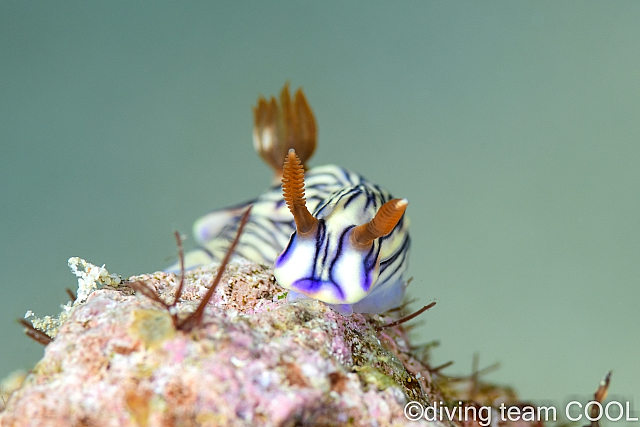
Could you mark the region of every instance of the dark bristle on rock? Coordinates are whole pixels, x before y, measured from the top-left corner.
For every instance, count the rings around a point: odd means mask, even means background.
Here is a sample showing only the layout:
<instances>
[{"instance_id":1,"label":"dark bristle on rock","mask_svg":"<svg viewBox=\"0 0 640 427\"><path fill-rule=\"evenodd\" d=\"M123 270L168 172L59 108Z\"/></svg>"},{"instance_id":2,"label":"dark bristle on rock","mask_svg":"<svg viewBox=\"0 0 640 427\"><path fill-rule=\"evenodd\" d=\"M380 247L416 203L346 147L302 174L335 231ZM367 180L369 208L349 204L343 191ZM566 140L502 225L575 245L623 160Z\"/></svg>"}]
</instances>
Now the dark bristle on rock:
<instances>
[{"instance_id":1,"label":"dark bristle on rock","mask_svg":"<svg viewBox=\"0 0 640 427\"><path fill-rule=\"evenodd\" d=\"M179 286L176 291L173 303L170 307L175 307L181 297L183 289L184 283L185 274L184 259L184 251L181 237L179 232L175 230L174 234L176 241L176 245L177 245L180 264L181 269ZM177 317L177 312L171 314L175 326L178 320Z\"/></svg>"},{"instance_id":2,"label":"dark bristle on rock","mask_svg":"<svg viewBox=\"0 0 640 427\"><path fill-rule=\"evenodd\" d=\"M77 297L75 293L69 288L65 288L65 291L69 297L71 302L73 302L75 301Z\"/></svg>"},{"instance_id":3,"label":"dark bristle on rock","mask_svg":"<svg viewBox=\"0 0 640 427\"><path fill-rule=\"evenodd\" d=\"M241 236L245 226L249 219L252 206L249 206L245 212L240 222L236 236L233 242L229 248L219 268L216 276L212 284L195 311L181 322L176 325L177 329L187 332L200 325L203 317L206 306L213 296L216 288L221 279L225 269L228 264Z\"/></svg>"},{"instance_id":4,"label":"dark bristle on rock","mask_svg":"<svg viewBox=\"0 0 640 427\"><path fill-rule=\"evenodd\" d=\"M400 325L418 316L429 309L436 305L436 302L433 302L409 315L402 318L393 322L389 323L385 325L376 326L376 330L379 331Z\"/></svg>"},{"instance_id":5,"label":"dark bristle on rock","mask_svg":"<svg viewBox=\"0 0 640 427\"><path fill-rule=\"evenodd\" d=\"M45 346L52 342L52 338L42 331L35 329L32 324L27 321L23 319L18 319L18 322L25 327L24 331L27 336L37 342Z\"/></svg>"}]
</instances>

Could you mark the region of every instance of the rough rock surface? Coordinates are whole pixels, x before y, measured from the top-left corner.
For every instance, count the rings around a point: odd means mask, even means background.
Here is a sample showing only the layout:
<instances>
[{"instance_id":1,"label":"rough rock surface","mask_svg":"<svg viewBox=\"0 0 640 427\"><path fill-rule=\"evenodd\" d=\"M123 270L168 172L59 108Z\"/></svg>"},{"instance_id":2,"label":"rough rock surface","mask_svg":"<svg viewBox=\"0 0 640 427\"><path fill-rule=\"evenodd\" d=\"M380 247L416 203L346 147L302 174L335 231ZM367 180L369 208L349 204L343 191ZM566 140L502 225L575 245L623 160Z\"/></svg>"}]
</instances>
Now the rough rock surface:
<instances>
[{"instance_id":1,"label":"rough rock surface","mask_svg":"<svg viewBox=\"0 0 640 427\"><path fill-rule=\"evenodd\" d=\"M1 426L321 426L325 425L376 426L427 425L427 421L411 422L404 416L404 405L412 400L426 404L432 397L427 375L407 355L408 343L399 327L378 331L374 328L394 319L377 316L354 315L346 318L321 303L313 300L287 301L283 290L275 283L271 270L254 263L239 261L230 263L207 308L203 324L187 333L177 330L166 307L134 291L127 283L135 280L142 281L166 302L171 304L179 280L174 274L158 273L134 277L117 287L107 286L90 294L85 303L75 305L47 348L44 357L27 377L22 387L13 393L0 416ZM181 317L193 312L215 276L216 268L201 268L187 273L184 292L176 308Z\"/></svg>"}]
</instances>

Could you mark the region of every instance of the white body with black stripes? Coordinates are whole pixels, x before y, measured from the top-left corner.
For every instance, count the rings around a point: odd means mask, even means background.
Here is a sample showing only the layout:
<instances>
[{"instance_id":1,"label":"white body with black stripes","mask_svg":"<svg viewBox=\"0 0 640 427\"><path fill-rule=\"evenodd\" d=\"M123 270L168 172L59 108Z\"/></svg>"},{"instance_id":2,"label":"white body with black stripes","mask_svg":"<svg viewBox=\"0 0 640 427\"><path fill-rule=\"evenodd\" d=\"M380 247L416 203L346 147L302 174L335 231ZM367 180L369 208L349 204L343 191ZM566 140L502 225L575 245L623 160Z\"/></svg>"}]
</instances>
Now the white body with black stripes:
<instances>
[{"instance_id":1,"label":"white body with black stripes","mask_svg":"<svg viewBox=\"0 0 640 427\"><path fill-rule=\"evenodd\" d=\"M326 302L342 313L380 313L400 305L406 286L404 276L408 263L410 240L408 232L409 220L405 213L391 233L375 240L369 250L363 251L350 247L348 238L352 227L369 222L383 203L393 198L387 191L369 182L359 175L337 166L330 165L312 168L305 173L305 191L307 208L318 221L317 231L311 236L298 237L293 218L283 198L281 185L275 186L256 199L238 206L213 212L199 219L194 225L194 235L201 247L189 253L184 260L188 269L223 258L236 233L240 217L248 204L253 203L251 214L235 252L239 256L261 263L274 266L274 273L279 284L290 290L289 298L300 294Z\"/></svg>"}]
</instances>

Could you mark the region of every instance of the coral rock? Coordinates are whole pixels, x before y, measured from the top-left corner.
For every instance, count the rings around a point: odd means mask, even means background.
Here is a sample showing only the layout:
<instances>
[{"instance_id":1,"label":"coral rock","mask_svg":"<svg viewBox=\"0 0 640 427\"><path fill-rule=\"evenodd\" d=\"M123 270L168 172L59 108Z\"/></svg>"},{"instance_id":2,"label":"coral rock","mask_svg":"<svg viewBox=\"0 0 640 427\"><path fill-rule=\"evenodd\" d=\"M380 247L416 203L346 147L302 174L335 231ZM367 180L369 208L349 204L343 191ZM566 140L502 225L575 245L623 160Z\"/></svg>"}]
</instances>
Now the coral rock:
<instances>
[{"instance_id":1,"label":"coral rock","mask_svg":"<svg viewBox=\"0 0 640 427\"><path fill-rule=\"evenodd\" d=\"M13 393L0 416L1 426L308 426L332 425L375 426L427 425L427 421L411 422L404 416L404 405L412 399L426 403L427 391L422 383L379 340L374 326L382 321L380 316L366 317L358 314L345 318L322 303L312 300L287 301L284 291L276 284L270 269L254 263L238 261L229 265L207 309L201 326L187 333L177 330L166 307L135 292L125 283L93 291L84 302L75 305L59 328L53 342L46 347L45 356L27 377L22 387ZM175 308L180 319L193 312L216 274L216 268L205 267L187 273L182 298ZM157 273L128 279L142 281L164 301L171 304L179 279L174 274Z\"/></svg>"}]
</instances>

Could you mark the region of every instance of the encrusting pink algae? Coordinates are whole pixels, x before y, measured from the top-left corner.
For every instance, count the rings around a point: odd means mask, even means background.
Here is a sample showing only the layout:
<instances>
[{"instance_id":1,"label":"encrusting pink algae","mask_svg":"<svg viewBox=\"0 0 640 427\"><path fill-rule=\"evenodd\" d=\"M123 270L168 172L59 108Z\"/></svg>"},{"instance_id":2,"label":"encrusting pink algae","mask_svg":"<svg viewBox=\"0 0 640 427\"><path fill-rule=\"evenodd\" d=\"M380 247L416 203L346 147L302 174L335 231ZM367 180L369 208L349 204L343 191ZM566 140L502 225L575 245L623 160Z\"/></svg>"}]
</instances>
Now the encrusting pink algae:
<instances>
[{"instance_id":1,"label":"encrusting pink algae","mask_svg":"<svg viewBox=\"0 0 640 427\"><path fill-rule=\"evenodd\" d=\"M248 261L236 261L229 264L207 309L201 326L187 333L177 330L166 307L132 290L126 283L141 280L163 300L172 302L179 280L174 274L162 273L133 277L119 285L103 287L90 293L85 303L75 305L46 349L44 357L27 377L21 388L13 393L0 416L0 426L302 426L335 425L374 426L427 425L427 421L411 422L404 416L404 406L409 400L428 401L426 383L407 371L400 360L381 343L375 328L386 321L382 316L342 316L324 304L311 299L287 302L284 291L276 284L271 269ZM215 276L216 268L204 267L187 273L181 300L176 306L179 316L193 311Z\"/></svg>"}]
</instances>

